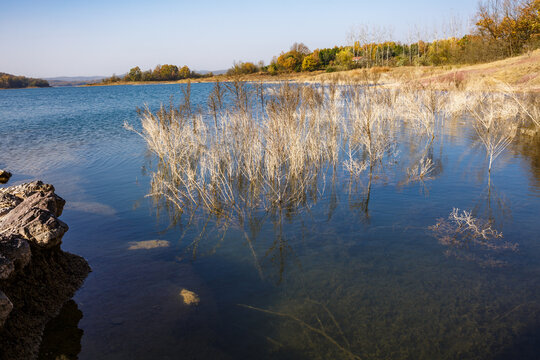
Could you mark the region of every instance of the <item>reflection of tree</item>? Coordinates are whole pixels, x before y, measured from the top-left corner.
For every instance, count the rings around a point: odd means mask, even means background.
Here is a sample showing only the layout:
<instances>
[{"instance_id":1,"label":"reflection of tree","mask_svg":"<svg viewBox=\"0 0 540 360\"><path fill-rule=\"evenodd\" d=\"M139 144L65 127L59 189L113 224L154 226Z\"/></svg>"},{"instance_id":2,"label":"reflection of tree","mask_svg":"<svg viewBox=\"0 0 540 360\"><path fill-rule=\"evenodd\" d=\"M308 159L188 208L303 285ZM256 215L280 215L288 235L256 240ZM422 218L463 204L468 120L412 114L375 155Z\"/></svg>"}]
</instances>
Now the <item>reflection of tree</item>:
<instances>
[{"instance_id":1,"label":"reflection of tree","mask_svg":"<svg viewBox=\"0 0 540 360\"><path fill-rule=\"evenodd\" d=\"M490 175L493 162L512 142L517 133L517 124L516 120L519 110L518 105L514 102L508 102L504 100L508 95L504 93L489 93L477 95L477 98L470 104L468 109L474 120L473 125L480 140L485 149L488 160L488 172Z\"/></svg>"},{"instance_id":2,"label":"reflection of tree","mask_svg":"<svg viewBox=\"0 0 540 360\"><path fill-rule=\"evenodd\" d=\"M482 193L473 209L473 213L475 216L487 219L492 224L502 227L505 221L512 216L510 207L506 199L503 194L500 194L496 187L492 184L489 173L487 176L488 180L487 186Z\"/></svg>"},{"instance_id":3,"label":"reflection of tree","mask_svg":"<svg viewBox=\"0 0 540 360\"><path fill-rule=\"evenodd\" d=\"M386 163L390 163L396 152L395 126L395 113L393 109L395 98L393 92L357 86L348 87L346 106L347 116L345 123L348 145L348 158L344 164L350 175L349 194L359 186L363 187L361 198L351 198L351 208L359 210L364 214L364 218L368 221L372 186L376 176L376 172L381 171ZM368 173L367 184L364 188L363 183L359 181L361 175L366 169Z\"/></svg>"},{"instance_id":4,"label":"reflection of tree","mask_svg":"<svg viewBox=\"0 0 540 360\"><path fill-rule=\"evenodd\" d=\"M471 211L460 211L456 208L452 211L447 219L438 219L437 223L430 228L441 243L449 248L444 253L460 259L476 262L482 266L501 266L507 263L498 257L508 251L517 251L518 244L503 239L503 233L497 230L502 228L506 219L511 216L510 208L504 196L499 194L491 181L491 175L488 171L487 178L487 185Z\"/></svg>"}]
</instances>

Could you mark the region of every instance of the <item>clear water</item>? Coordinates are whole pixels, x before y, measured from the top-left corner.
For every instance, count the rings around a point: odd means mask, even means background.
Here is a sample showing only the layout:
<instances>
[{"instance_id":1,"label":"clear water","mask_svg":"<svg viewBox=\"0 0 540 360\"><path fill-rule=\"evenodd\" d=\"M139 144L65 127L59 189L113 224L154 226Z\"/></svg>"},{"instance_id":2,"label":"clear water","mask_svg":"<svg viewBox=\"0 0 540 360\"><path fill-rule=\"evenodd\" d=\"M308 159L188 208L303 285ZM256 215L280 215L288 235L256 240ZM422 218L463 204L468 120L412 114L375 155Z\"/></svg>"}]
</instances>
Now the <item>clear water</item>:
<instances>
[{"instance_id":1,"label":"clear water","mask_svg":"<svg viewBox=\"0 0 540 360\"><path fill-rule=\"evenodd\" d=\"M379 176L371 188L368 212L364 211L359 193L349 193L343 172L337 171L334 184L329 176L325 188L310 205L295 213L255 214L242 228L231 228L224 234L203 217L194 219L190 226L175 222L145 197L150 186L147 171L151 159L141 138L123 129L123 122L138 123L136 108L147 104L153 110L172 96L181 97L178 84L100 87L8 90L0 92L0 166L15 173L9 185L38 178L55 186L57 193L68 201L62 219L71 226L63 242L63 249L86 257L93 270L74 298L48 328L43 347L42 358L119 359L310 359L351 358L351 353L363 359L536 359L540 350L540 167L538 143L512 145L495 163L489 189L485 156L466 121L455 121L437 136L429 152L439 166L435 178L424 183L402 184L404 169L418 153L414 140L402 137L398 162ZM472 211L477 218L492 219L507 241L520 243L518 252L499 251L488 255L463 252L462 256L447 256L445 248L427 228L448 215L454 207ZM192 88L192 103L204 105L212 84L195 84ZM170 247L130 250L131 241L168 240ZM185 306L179 293L183 288L195 292L201 300L198 306ZM477 260L496 260L499 267Z\"/></svg>"}]
</instances>

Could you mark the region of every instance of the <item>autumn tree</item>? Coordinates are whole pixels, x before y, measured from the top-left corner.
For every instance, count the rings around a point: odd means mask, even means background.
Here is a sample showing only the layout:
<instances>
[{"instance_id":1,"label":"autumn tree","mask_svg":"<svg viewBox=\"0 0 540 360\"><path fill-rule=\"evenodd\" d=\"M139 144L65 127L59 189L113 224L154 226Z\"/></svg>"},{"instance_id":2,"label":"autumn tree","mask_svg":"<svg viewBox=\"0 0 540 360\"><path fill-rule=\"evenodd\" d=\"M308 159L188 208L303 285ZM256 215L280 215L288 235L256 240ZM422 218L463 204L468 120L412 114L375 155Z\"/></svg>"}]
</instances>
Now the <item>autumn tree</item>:
<instances>
[{"instance_id":1,"label":"autumn tree","mask_svg":"<svg viewBox=\"0 0 540 360\"><path fill-rule=\"evenodd\" d=\"M184 65L183 67L179 69L178 74L178 78L181 79L186 79L191 77L191 72L188 66Z\"/></svg>"},{"instance_id":2,"label":"autumn tree","mask_svg":"<svg viewBox=\"0 0 540 360\"><path fill-rule=\"evenodd\" d=\"M503 52L498 56L511 56L521 52L525 46L529 45L538 39L540 32L540 0L485 0L479 3L478 11L476 17L476 25L478 34L488 41L499 46Z\"/></svg>"},{"instance_id":3,"label":"autumn tree","mask_svg":"<svg viewBox=\"0 0 540 360\"><path fill-rule=\"evenodd\" d=\"M254 73L259 71L259 67L253 63L251 62L235 62L232 68L227 71L228 76L229 75L233 75L248 74Z\"/></svg>"},{"instance_id":4,"label":"autumn tree","mask_svg":"<svg viewBox=\"0 0 540 360\"><path fill-rule=\"evenodd\" d=\"M316 50L311 54L309 55L304 57L302 64L302 71L312 71L317 70L320 66L319 56L319 52L320 51Z\"/></svg>"},{"instance_id":5,"label":"autumn tree","mask_svg":"<svg viewBox=\"0 0 540 360\"><path fill-rule=\"evenodd\" d=\"M336 56L335 61L337 65L339 65L343 67L348 68L352 66L352 60L353 56L352 52L348 49L344 49L337 53Z\"/></svg>"},{"instance_id":6,"label":"autumn tree","mask_svg":"<svg viewBox=\"0 0 540 360\"><path fill-rule=\"evenodd\" d=\"M301 69L303 59L303 55L296 51L291 51L284 53L280 54L277 60L277 63L280 69L290 72L295 71L300 71Z\"/></svg>"},{"instance_id":7,"label":"autumn tree","mask_svg":"<svg viewBox=\"0 0 540 360\"><path fill-rule=\"evenodd\" d=\"M302 70L303 59L311 53L308 47L302 43L294 43L288 52L282 52L278 58L276 62L281 71L282 70L290 72L294 71L298 72Z\"/></svg>"}]
</instances>

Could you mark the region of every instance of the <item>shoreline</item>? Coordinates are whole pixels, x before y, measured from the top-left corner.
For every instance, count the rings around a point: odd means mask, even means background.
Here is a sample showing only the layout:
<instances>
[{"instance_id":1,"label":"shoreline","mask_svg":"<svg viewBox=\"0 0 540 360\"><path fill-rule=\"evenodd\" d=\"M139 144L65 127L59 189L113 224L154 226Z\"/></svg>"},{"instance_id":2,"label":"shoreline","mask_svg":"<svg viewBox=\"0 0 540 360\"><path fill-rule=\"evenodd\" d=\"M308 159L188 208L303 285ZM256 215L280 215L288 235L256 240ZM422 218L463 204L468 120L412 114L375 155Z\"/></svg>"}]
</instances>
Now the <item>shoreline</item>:
<instances>
[{"instance_id":1,"label":"shoreline","mask_svg":"<svg viewBox=\"0 0 540 360\"><path fill-rule=\"evenodd\" d=\"M289 73L273 75L261 73L234 76L228 75L216 75L208 78L188 79L169 81L140 81L136 82L122 81L111 83L99 83L80 85L78 87L100 86L139 85L184 84L189 82L198 83L232 82L237 80L250 82L277 83L288 81L300 83L318 83L331 82L344 83L351 82L380 85L386 87L394 87L399 84L408 83L416 83L422 86L427 86L442 90L450 90L464 88L474 90L490 90L496 84L506 84L521 92L540 93L540 49L530 53L492 62L469 65L465 64L438 66L377 67L369 69L356 69L332 72L328 73L322 70L310 72Z\"/></svg>"}]
</instances>

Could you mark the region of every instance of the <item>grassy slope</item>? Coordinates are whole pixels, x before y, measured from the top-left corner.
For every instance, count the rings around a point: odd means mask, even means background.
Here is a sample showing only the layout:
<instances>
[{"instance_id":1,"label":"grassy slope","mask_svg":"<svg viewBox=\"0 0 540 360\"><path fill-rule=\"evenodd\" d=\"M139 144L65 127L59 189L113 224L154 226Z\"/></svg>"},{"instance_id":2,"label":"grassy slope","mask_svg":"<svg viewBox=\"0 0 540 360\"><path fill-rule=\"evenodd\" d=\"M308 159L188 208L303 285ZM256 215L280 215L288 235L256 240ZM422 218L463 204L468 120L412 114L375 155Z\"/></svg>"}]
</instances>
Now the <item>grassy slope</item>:
<instances>
[{"instance_id":1,"label":"grassy slope","mask_svg":"<svg viewBox=\"0 0 540 360\"><path fill-rule=\"evenodd\" d=\"M432 84L441 88L454 86L456 78L461 80L468 88L483 88L497 81L507 83L519 90L526 91L540 91L540 49L528 54L489 63L470 65L438 66L412 67L399 67L391 68L381 75L380 82L388 84L412 80L420 81L425 84ZM313 81L346 80L363 80L362 70L357 69L344 72L316 75L307 79Z\"/></svg>"}]
</instances>

